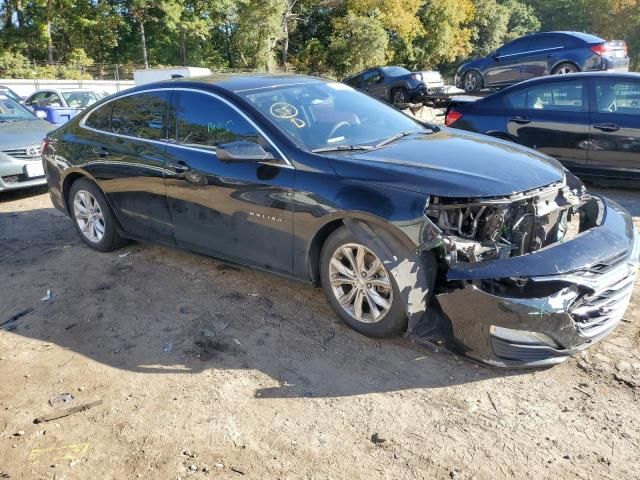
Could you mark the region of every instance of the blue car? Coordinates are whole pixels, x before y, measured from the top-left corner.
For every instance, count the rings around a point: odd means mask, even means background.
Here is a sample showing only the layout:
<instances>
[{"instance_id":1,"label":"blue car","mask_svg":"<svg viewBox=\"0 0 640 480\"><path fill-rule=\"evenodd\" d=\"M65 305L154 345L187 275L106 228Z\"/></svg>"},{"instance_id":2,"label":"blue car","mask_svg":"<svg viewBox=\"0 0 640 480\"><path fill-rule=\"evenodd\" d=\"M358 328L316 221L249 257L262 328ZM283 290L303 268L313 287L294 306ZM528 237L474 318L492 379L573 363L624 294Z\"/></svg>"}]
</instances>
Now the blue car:
<instances>
[{"instance_id":1,"label":"blue car","mask_svg":"<svg viewBox=\"0 0 640 480\"><path fill-rule=\"evenodd\" d=\"M468 96L453 99L446 116L446 124L452 127L485 134L515 142L538 150L555 158L580 177L603 184L624 184L628 186L640 185L640 73L581 73L556 77L540 78L521 83L483 98Z\"/></svg>"},{"instance_id":2,"label":"blue car","mask_svg":"<svg viewBox=\"0 0 640 480\"><path fill-rule=\"evenodd\" d=\"M509 42L487 56L466 63L459 67L455 79L456 86L468 92L475 92L487 88L510 86L521 81L544 76L590 71L612 70L617 71L629 71L629 60L626 42L620 40L608 41L593 35L577 32L546 32L525 36Z\"/></svg>"}]
</instances>

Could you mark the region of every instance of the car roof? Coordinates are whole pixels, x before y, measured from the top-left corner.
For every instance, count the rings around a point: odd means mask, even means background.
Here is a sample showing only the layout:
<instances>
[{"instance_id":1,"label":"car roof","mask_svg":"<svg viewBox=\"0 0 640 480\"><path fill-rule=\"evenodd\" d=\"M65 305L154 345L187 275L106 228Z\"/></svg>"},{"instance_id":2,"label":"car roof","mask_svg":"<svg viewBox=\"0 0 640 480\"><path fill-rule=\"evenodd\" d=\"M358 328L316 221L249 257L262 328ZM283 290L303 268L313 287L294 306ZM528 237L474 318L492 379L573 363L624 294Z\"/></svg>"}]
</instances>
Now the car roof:
<instances>
[{"instance_id":1,"label":"car roof","mask_svg":"<svg viewBox=\"0 0 640 480\"><path fill-rule=\"evenodd\" d=\"M564 35L570 36L578 39L588 43L593 43L604 42L605 40L599 37L594 35L581 32L573 31L547 31L543 32L538 32L523 36L516 39L515 40L522 38L529 38L537 36L553 34Z\"/></svg>"},{"instance_id":2,"label":"car roof","mask_svg":"<svg viewBox=\"0 0 640 480\"><path fill-rule=\"evenodd\" d=\"M483 98L482 100L487 99L496 98L508 93L509 92L514 91L526 86L531 86L541 84L568 81L577 78L585 78L583 79L596 78L625 79L634 80L640 80L640 73L632 72L610 72L603 71L599 72L580 72L563 75L555 75L539 77L521 82L510 86Z\"/></svg>"},{"instance_id":3,"label":"car roof","mask_svg":"<svg viewBox=\"0 0 640 480\"><path fill-rule=\"evenodd\" d=\"M148 89L151 84L157 88L162 87L195 86L193 85L210 86L215 86L233 93L238 93L253 90L257 90L287 86L320 83L325 83L333 81L319 77L305 75L285 74L229 73L220 73L211 75L196 77L183 77L146 84L134 88L134 90Z\"/></svg>"}]
</instances>

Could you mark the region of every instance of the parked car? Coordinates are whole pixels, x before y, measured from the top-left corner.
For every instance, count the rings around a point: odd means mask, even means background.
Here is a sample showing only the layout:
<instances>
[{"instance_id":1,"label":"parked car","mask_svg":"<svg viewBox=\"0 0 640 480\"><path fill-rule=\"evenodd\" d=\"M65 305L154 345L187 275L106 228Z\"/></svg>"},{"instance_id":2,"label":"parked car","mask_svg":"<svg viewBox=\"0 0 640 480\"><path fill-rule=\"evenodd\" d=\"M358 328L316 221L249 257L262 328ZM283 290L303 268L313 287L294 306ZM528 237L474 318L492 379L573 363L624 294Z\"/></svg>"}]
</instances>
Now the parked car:
<instances>
[{"instance_id":1,"label":"parked car","mask_svg":"<svg viewBox=\"0 0 640 480\"><path fill-rule=\"evenodd\" d=\"M41 153L42 141L46 134L54 128L52 124L38 118L30 111L10 97L0 91L0 192L46 184L42 162Z\"/></svg>"},{"instance_id":2,"label":"parked car","mask_svg":"<svg viewBox=\"0 0 640 480\"><path fill-rule=\"evenodd\" d=\"M32 109L41 118L46 119L50 122L59 125L68 121L84 109L101 99L107 97L109 93L102 91L79 89L70 89L56 90L44 89L35 92L25 100L25 105Z\"/></svg>"},{"instance_id":3,"label":"parked car","mask_svg":"<svg viewBox=\"0 0 640 480\"><path fill-rule=\"evenodd\" d=\"M620 183L640 186L640 73L581 73L566 76L540 78L522 83L481 99L469 98L456 101L455 97L446 115L446 124L453 127L491 135L513 141L538 150L559 160L568 168L580 177L601 183L613 184Z\"/></svg>"},{"instance_id":4,"label":"parked car","mask_svg":"<svg viewBox=\"0 0 640 480\"><path fill-rule=\"evenodd\" d=\"M620 40L608 41L593 35L577 32L546 32L525 36L509 42L487 56L466 63L460 66L456 74L455 81L456 86L468 92L474 92L490 87L505 87L521 81L543 76L592 71L629 71L629 60L626 42Z\"/></svg>"},{"instance_id":5,"label":"parked car","mask_svg":"<svg viewBox=\"0 0 640 480\"><path fill-rule=\"evenodd\" d=\"M311 77L250 75L167 81L137 87L104 100L48 135L43 150L52 204L70 216L82 240L93 249L110 252L130 237L187 249L321 285L333 310L347 325L366 335L385 338L405 331L424 340L437 341L468 357L500 366L537 366L557 363L608 334L622 318L631 295L640 253L640 240L627 211L603 197L589 195L580 181L550 157L508 142L453 129L424 126L390 106L344 84Z\"/></svg>"},{"instance_id":6,"label":"parked car","mask_svg":"<svg viewBox=\"0 0 640 480\"><path fill-rule=\"evenodd\" d=\"M426 95L444 91L444 83L440 73L436 71L412 72L400 66L387 66L368 69L344 80L346 84L367 92L390 103L397 104L404 104L420 100Z\"/></svg>"},{"instance_id":7,"label":"parked car","mask_svg":"<svg viewBox=\"0 0 640 480\"><path fill-rule=\"evenodd\" d=\"M6 86L0 86L0 94L2 94L10 98L19 103L23 104L24 102L23 98L21 97L15 92L10 88Z\"/></svg>"}]
</instances>

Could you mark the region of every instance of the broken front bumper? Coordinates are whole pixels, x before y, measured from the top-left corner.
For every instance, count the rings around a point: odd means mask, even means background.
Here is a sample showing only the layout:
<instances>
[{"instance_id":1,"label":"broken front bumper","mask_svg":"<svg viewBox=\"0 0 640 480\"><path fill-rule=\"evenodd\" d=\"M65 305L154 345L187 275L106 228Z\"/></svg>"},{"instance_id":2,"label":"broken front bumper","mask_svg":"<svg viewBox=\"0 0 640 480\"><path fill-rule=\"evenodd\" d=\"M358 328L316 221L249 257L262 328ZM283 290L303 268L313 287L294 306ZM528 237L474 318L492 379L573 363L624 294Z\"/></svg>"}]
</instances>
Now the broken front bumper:
<instances>
[{"instance_id":1,"label":"broken front bumper","mask_svg":"<svg viewBox=\"0 0 640 480\"><path fill-rule=\"evenodd\" d=\"M571 240L548 247L530 254L511 258L474 263L461 263L450 267L447 276L449 289L435 296L448 324L445 343L449 349L475 360L498 366L511 367L525 366L530 367L553 365L562 361L607 335L621 320L630 300L637 271L640 253L640 240L629 214L618 205L604 198L599 198L600 214L599 224ZM522 287L503 290L497 287L513 281Z\"/></svg>"}]
</instances>

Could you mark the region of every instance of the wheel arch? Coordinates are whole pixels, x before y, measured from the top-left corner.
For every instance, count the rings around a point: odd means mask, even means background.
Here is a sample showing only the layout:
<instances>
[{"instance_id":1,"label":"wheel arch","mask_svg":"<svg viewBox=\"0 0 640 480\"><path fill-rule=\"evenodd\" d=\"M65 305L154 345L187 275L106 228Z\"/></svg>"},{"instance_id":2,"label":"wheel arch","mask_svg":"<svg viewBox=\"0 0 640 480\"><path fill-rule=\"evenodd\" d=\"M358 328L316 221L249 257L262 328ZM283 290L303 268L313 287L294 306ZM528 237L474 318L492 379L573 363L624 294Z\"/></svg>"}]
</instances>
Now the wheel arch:
<instances>
[{"instance_id":1,"label":"wheel arch","mask_svg":"<svg viewBox=\"0 0 640 480\"><path fill-rule=\"evenodd\" d=\"M78 180L82 178L86 178L92 182L97 185L97 183L94 178L84 171L80 169L73 169L66 173L62 181L62 199L63 199L65 208L69 214L71 214L69 202L69 193L71 189L72 184Z\"/></svg>"},{"instance_id":2,"label":"wheel arch","mask_svg":"<svg viewBox=\"0 0 640 480\"><path fill-rule=\"evenodd\" d=\"M560 65L565 64L570 64L576 67L577 71L580 72L582 71L580 67L575 61L571 60L558 60L553 66L550 71L550 75L551 73L553 75L555 71Z\"/></svg>"},{"instance_id":3,"label":"wheel arch","mask_svg":"<svg viewBox=\"0 0 640 480\"><path fill-rule=\"evenodd\" d=\"M326 241L331 234L340 227L344 227L348 228L348 221L362 221L373 227L383 228L389 234L404 245L413 250L416 248L415 243L400 229L384 219L372 214L364 212L336 212L324 220L321 225L318 225L307 247L306 252L309 276L314 285L318 285L320 280L320 260L322 249Z\"/></svg>"}]
</instances>

